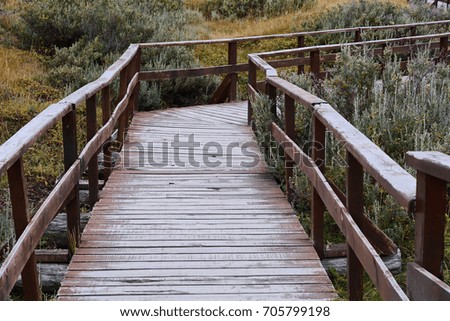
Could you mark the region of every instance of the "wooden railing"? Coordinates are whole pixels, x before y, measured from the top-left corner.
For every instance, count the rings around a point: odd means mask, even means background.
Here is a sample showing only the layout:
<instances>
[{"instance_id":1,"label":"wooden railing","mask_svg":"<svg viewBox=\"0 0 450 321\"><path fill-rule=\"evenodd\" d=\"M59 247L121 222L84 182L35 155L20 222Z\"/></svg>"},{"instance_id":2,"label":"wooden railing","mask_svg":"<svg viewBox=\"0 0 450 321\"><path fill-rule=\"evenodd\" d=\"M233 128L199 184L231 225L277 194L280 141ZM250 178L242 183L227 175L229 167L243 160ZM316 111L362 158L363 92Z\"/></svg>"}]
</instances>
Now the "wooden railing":
<instances>
[{"instance_id":1,"label":"wooden railing","mask_svg":"<svg viewBox=\"0 0 450 321\"><path fill-rule=\"evenodd\" d=\"M136 106L138 76L140 61L140 49L138 45L132 45L99 79L83 87L56 104L50 106L32 120L0 147L0 176L7 172L11 197L12 212L17 240L11 252L3 263L0 270L0 299L6 300L20 274L22 275L25 300L39 300L41 297L35 256L34 251L43 234L60 209L65 207L67 212L67 230L71 241L78 245L80 237L80 213L78 184L82 174L89 166L89 190L91 203L96 203L98 195L98 171L97 154L113 132L115 123L119 123L119 140L123 135L129 117ZM32 218L28 209L27 188L24 172L23 157L25 152L47 131L62 120L65 173L58 183ZM77 149L76 108L85 102L86 106L87 137L88 142L79 155ZM111 115L110 85L120 75L119 103ZM102 97L103 127L97 131L96 106L98 94ZM105 159L110 151L105 149Z\"/></svg>"},{"instance_id":2,"label":"wooden railing","mask_svg":"<svg viewBox=\"0 0 450 321\"><path fill-rule=\"evenodd\" d=\"M384 47L389 44L438 39L439 59L447 61L449 32L442 34L351 43L347 44L319 46L249 55L249 96L254 97L261 92L268 96L271 102L270 109L273 121L270 127L272 136L285 152L285 177L287 194L294 194L289 182L293 175L293 167L296 167L307 176L313 188L311 199L311 236L318 255L324 258L324 213L326 208L347 240L347 268L349 300L361 300L363 295L363 274L365 270L384 300L409 300L408 296L403 292L377 253L390 254L397 249L386 235L373 224L364 214L364 204L363 183L365 170L388 193L403 207L410 212L416 212L416 263L408 266L408 284L410 297L414 299L450 299L450 287L438 279L443 258L443 246L446 199L446 186L444 182L448 177L449 156L440 154L433 158L428 154L428 165L419 166L418 153L408 155L409 163L418 169L417 190L416 194L416 179L407 172L346 120L327 102L316 96L279 77L274 67L281 65L262 59L269 57L299 54L309 52L310 69L312 74L318 76L320 72L320 63L334 59L320 59L322 51L337 50L345 46L357 46L370 45L375 54L381 54ZM346 151L346 193L342 192L336 185L325 176L325 136L327 129L342 145ZM312 112L312 154L307 156L295 142L295 103L307 108ZM280 93L284 98L284 131L276 124L277 114L277 98ZM248 101L248 121L250 125L253 120L252 99ZM257 81L257 70L262 70L264 74L263 87ZM417 50L417 46L408 46L408 53ZM426 292L421 292L421 284L427 284ZM292 59L297 63L306 63L306 60ZM419 172L428 170L426 178ZM432 181L431 174L439 177ZM427 187L425 180L433 185ZM432 197L440 199L435 202ZM421 269L429 270L428 274Z\"/></svg>"},{"instance_id":3,"label":"wooden railing","mask_svg":"<svg viewBox=\"0 0 450 321\"><path fill-rule=\"evenodd\" d=\"M437 152L407 152L406 157L406 164L417 170L417 183L415 221L415 262L408 264L407 272L408 296L414 300L450 300L450 287L442 281L442 273L445 245L444 241L445 225L445 214L448 209L449 203L447 196L447 185L450 181L450 156Z\"/></svg>"},{"instance_id":4,"label":"wooden railing","mask_svg":"<svg viewBox=\"0 0 450 321\"><path fill-rule=\"evenodd\" d=\"M23 280L24 300L37 300L41 298L36 261L35 249L48 226L61 209L67 209L67 228L69 240L75 246L79 244L80 232L79 180L88 167L89 197L92 206L97 200L99 187L97 155L103 149L105 163L103 176L107 180L111 171L111 153L108 143L114 130L118 129L118 142L122 143L129 122L137 108L140 81L154 81L187 77L226 74L225 78L212 98L213 102L233 101L237 99L237 73L249 71L253 73L256 66L267 67L266 75L276 76L276 71L257 56L252 57L250 64L237 62L239 44L245 42L266 41L283 38L297 39L295 46L305 46L305 38L328 34L353 33L356 41L362 40L364 32L390 29L395 30L404 29L414 33L418 27L425 26L448 27L450 20L437 22L355 28L212 40L140 44L131 45L128 49L101 77L47 108L22 128L0 147L0 176L7 174L8 178L16 237L16 244L0 268L0 300L6 300L20 274ZM23 155L50 129L55 127L60 122L62 123L65 172L34 216L30 217L27 196L27 185L24 173ZM147 48L159 48L173 46L213 45L224 44L228 46L227 65L177 70L151 71L141 71L141 51ZM355 222L360 210L360 203L353 204L354 195L350 194L351 216L341 200L328 197L323 204L329 206L338 205L333 212L335 216L344 215L340 227L349 231L349 245L359 256L372 255L377 259L364 265L373 278L378 272L388 276L380 279L379 287L386 290L385 298L392 299L405 298L371 246ZM323 107L326 111L317 114L315 139L321 141L325 126L329 126L326 110L331 108L303 99L311 95L304 93L297 97L298 88L275 77L267 82L270 94L278 88L288 95L287 105L292 104L292 99L302 101L316 108ZM389 188L403 206L411 208L414 200L414 192L409 185L414 179L400 171L397 167L393 169L386 165L382 168L367 166L388 188L392 182L381 170L388 168L407 180L402 183L397 182ZM78 154L77 117L76 110L82 105L86 106L87 141L82 151ZM272 61L271 65L282 66L297 65L300 72L304 70L302 65L306 64L301 52L295 52L299 57ZM348 144L350 155L362 163L372 150L359 149L358 145ZM316 187L317 200L330 190L325 180L321 180ZM382 236L378 246L388 252L393 250L387 239ZM97 103L101 104L103 127L97 129ZM120 82L117 97L113 97L112 85L117 78ZM285 134L274 125L271 131L280 138ZM360 183L359 170L355 170L350 179ZM350 126L347 131L340 134L346 139L355 132ZM323 213L323 205L316 202L314 211ZM379 233L370 222L366 220L367 229ZM320 215L316 215L314 224L318 227L321 223ZM319 245L321 237L315 233L314 240ZM297 148L293 145L287 152L293 153ZM118 104L112 111L112 100ZM361 270L355 262L353 270ZM319 150L314 158L322 157ZM294 160L296 155L287 154ZM319 175L312 166L314 175ZM361 246L355 242L361 239Z\"/></svg>"}]
</instances>

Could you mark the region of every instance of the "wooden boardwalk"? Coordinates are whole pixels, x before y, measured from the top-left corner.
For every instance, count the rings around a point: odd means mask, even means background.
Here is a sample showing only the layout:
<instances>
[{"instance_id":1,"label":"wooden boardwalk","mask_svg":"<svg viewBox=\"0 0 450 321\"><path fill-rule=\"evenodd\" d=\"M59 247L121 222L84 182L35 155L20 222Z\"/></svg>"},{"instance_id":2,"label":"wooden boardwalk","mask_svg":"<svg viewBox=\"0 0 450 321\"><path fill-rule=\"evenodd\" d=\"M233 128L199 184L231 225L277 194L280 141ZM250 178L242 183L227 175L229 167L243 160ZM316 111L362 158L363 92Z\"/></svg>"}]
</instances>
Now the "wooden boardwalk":
<instances>
[{"instance_id":1,"label":"wooden boardwalk","mask_svg":"<svg viewBox=\"0 0 450 321\"><path fill-rule=\"evenodd\" d=\"M282 192L268 171L257 148L252 131L247 125L246 102L163 110L136 114L130 127L120 161L100 195L100 200L94 207L92 216L83 233L80 246L70 264L68 272L58 293L58 300L328 300L336 298L335 291L311 243Z\"/></svg>"}]
</instances>

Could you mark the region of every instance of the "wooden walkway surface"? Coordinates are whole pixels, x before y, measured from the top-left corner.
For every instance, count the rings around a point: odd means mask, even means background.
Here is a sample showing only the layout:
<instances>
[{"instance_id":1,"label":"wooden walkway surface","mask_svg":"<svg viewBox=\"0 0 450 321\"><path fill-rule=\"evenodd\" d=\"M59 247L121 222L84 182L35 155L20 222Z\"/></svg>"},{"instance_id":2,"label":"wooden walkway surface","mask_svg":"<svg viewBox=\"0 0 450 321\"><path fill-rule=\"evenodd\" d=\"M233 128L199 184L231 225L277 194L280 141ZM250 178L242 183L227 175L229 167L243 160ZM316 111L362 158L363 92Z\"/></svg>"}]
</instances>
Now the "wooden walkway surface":
<instances>
[{"instance_id":1,"label":"wooden walkway surface","mask_svg":"<svg viewBox=\"0 0 450 321\"><path fill-rule=\"evenodd\" d=\"M246 124L246 103L233 103L136 113L130 128L118 168L114 170L102 193L82 236L80 247L74 256L58 294L58 300L328 300L336 298L334 289L311 243L282 192L268 171L257 148L252 131ZM190 137L192 148L186 145ZM177 140L182 148L177 151Z\"/></svg>"}]
</instances>

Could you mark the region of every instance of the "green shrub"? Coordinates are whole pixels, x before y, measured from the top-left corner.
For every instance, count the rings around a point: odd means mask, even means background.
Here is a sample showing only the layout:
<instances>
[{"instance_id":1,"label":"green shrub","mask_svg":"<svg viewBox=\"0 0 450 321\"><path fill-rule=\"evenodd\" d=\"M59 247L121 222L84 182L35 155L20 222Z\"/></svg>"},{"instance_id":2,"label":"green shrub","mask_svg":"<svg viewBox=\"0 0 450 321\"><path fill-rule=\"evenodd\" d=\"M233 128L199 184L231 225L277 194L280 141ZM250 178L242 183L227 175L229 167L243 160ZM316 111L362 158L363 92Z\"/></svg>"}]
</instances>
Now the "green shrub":
<instances>
[{"instance_id":1,"label":"green shrub","mask_svg":"<svg viewBox=\"0 0 450 321\"><path fill-rule=\"evenodd\" d=\"M196 35L196 25L202 16L197 12L187 10L182 1L172 0L157 1L121 0L106 0L94 1L78 0L62 1L40 0L24 3L19 12L19 18L11 31L16 35L19 44L22 48L33 49L47 56L48 82L52 85L70 92L95 79L124 52L130 43L170 41L194 39ZM163 50L144 50L143 55L143 68L148 69L187 68L197 66L193 51L185 48L168 48ZM195 95L202 97L208 96L216 83L210 79L200 79L199 81L193 80L175 84L171 83L163 83L161 89L162 97L153 97L153 101L163 101L168 97L179 97L183 94L189 94L185 99L171 99L170 103L196 101ZM144 97L141 101L149 101ZM153 106L143 106L149 109Z\"/></svg>"},{"instance_id":2,"label":"green shrub","mask_svg":"<svg viewBox=\"0 0 450 321\"><path fill-rule=\"evenodd\" d=\"M310 31L319 30L345 28L364 26L391 25L425 21L445 20L450 19L450 11L432 9L428 5L421 3L415 3L408 7L401 6L385 1L363 0L359 0L331 7L326 12L305 21L301 24L301 29ZM318 44L345 42L354 41L354 34L325 35L309 39L309 43ZM410 35L410 29L405 29L394 32L390 30L386 31L366 32L362 35L363 39L367 40ZM425 34L437 29L441 31L447 28L441 26L437 27L421 27L416 30L416 34Z\"/></svg>"},{"instance_id":3,"label":"green shrub","mask_svg":"<svg viewBox=\"0 0 450 321\"><path fill-rule=\"evenodd\" d=\"M277 16L287 12L298 10L302 7L304 0L227 0L207 0L201 5L200 9L207 18L221 18L238 19L246 17L268 17Z\"/></svg>"}]
</instances>

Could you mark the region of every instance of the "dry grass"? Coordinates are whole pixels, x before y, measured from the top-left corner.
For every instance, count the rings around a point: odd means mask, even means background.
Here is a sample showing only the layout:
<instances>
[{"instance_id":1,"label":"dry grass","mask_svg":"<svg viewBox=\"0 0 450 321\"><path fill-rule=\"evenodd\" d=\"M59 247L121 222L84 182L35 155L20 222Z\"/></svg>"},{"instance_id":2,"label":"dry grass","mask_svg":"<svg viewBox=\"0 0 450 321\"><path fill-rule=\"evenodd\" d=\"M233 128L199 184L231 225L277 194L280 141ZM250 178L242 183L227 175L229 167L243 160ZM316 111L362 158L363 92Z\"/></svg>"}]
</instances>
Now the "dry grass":
<instances>
[{"instance_id":1,"label":"dry grass","mask_svg":"<svg viewBox=\"0 0 450 321\"><path fill-rule=\"evenodd\" d=\"M311 19L313 17L320 14L336 5L347 3L353 0L336 0L332 1L324 0L317 0L315 4L307 7L298 12L285 14L278 17L260 19L250 18L237 21L223 20L214 20L206 22L207 30L200 38L220 38L244 36L284 33L297 31L303 20ZM194 9L199 7L199 5L206 0L186 0L187 6ZM395 3L399 5L407 5L407 0L382 0L388 2Z\"/></svg>"},{"instance_id":2,"label":"dry grass","mask_svg":"<svg viewBox=\"0 0 450 321\"><path fill-rule=\"evenodd\" d=\"M28 51L22 51L22 50L0 47L0 92L7 90L17 91L18 84L24 80L29 80L43 75L44 71L38 56Z\"/></svg>"}]
</instances>

